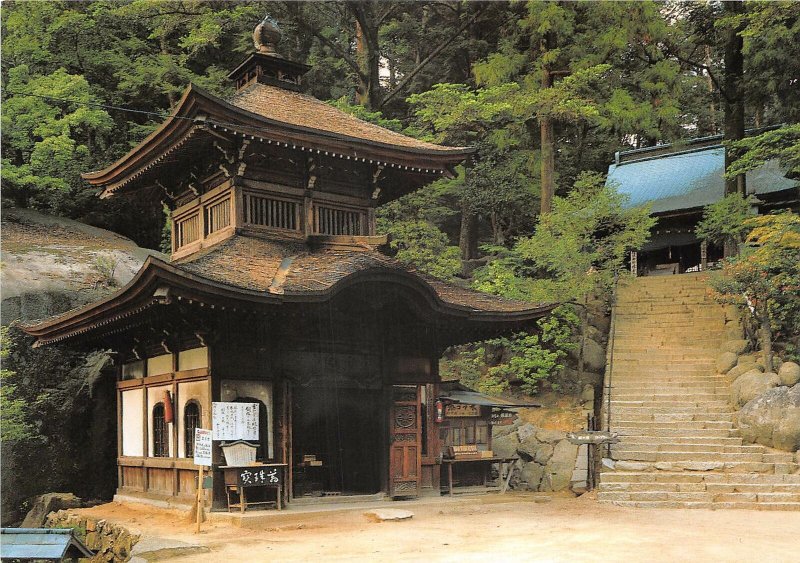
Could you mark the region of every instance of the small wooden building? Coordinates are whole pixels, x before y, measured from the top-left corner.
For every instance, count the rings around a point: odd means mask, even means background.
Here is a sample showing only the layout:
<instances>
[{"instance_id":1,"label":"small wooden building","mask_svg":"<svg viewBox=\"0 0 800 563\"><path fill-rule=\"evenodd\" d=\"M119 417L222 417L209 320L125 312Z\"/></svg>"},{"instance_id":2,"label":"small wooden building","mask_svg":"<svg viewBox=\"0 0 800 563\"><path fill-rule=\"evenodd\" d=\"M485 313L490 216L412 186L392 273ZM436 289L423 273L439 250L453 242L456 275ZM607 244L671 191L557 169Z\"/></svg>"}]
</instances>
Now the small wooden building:
<instances>
[{"instance_id":1,"label":"small wooden building","mask_svg":"<svg viewBox=\"0 0 800 563\"><path fill-rule=\"evenodd\" d=\"M650 204L654 215L658 221L652 232L650 241L631 257L631 269L640 275L674 274L704 269L708 263L717 261L723 257L723 249L704 244L695 236L695 227L702 217L703 207L722 199L725 193L724 170L724 149L721 135L689 140L681 145L662 145L617 153L608 171L608 182L616 187L619 192L627 195L631 206ZM786 178L777 161L770 161L761 167L746 174L747 194L754 196L753 214L764 214L776 209L800 209L800 185L797 181Z\"/></svg>"},{"instance_id":2,"label":"small wooden building","mask_svg":"<svg viewBox=\"0 0 800 563\"><path fill-rule=\"evenodd\" d=\"M195 493L196 469L192 462L194 428L211 428L211 402L246 402L260 405L259 460L288 465L284 502L317 488L342 495L384 492L395 498L439 490L440 437L434 416L439 381L438 360L446 347L526 327L553 307L510 301L442 282L408 268L379 251L386 239L375 234L375 208L449 173L473 151L469 148L451 148L419 141L360 120L298 91L306 67L262 50L247 57L230 75L238 88L230 99L220 99L190 85L169 119L130 152L105 169L83 175L105 198L120 195L172 202L172 261L149 258L132 281L109 298L26 327L40 345L56 343L109 347L117 352L118 494L188 504ZM213 447L214 504L223 507L226 495L218 466L224 464L217 441Z\"/></svg>"}]
</instances>

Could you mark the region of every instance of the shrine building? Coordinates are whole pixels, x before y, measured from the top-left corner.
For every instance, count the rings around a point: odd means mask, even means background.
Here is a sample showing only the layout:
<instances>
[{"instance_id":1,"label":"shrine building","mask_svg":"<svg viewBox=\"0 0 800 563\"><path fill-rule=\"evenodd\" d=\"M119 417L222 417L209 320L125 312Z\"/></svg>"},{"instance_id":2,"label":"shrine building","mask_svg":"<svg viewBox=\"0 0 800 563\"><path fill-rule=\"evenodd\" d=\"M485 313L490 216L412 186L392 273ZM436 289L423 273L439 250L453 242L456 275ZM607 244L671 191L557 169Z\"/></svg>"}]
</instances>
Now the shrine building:
<instances>
[{"instance_id":1,"label":"shrine building","mask_svg":"<svg viewBox=\"0 0 800 563\"><path fill-rule=\"evenodd\" d=\"M637 275L661 275L703 270L723 257L723 249L701 242L695 234L696 225L701 220L704 206L720 200L725 196L723 137L719 135L690 140L677 146L668 144L616 153L614 162L609 166L607 181L621 193L629 197L628 206L649 204L657 222L651 233L650 239L641 250L631 253L631 268ZM800 210L800 186L797 181L786 178L777 160L772 160L746 174L746 193L753 197L752 214L765 214L778 209Z\"/></svg>"},{"instance_id":2,"label":"shrine building","mask_svg":"<svg viewBox=\"0 0 800 563\"><path fill-rule=\"evenodd\" d=\"M299 91L301 76L310 68L275 55L275 33L266 33L263 22L255 40L257 49L229 74L237 92L225 100L190 85L168 119L126 155L104 169L82 175L105 198L124 195L158 202L166 197L172 202L172 260L149 258L129 284L103 300L24 327L39 346L57 343L113 349L117 359L118 497L191 504L195 494L197 469L193 462L194 428L212 428L212 402L242 402L259 404L259 461L286 464L284 503L304 494L312 482L334 494L380 494L403 498L439 492L443 441L447 436L436 416L439 359L446 347L525 329L552 310L553 305L516 302L467 289L422 274L382 253L387 237L376 235L375 208L447 175L473 152L471 148L442 146L417 140L358 119ZM226 493L219 467L225 463L217 441L212 448L213 505L224 508ZM477 420L460 419L458 438L490 448Z\"/></svg>"}]
</instances>

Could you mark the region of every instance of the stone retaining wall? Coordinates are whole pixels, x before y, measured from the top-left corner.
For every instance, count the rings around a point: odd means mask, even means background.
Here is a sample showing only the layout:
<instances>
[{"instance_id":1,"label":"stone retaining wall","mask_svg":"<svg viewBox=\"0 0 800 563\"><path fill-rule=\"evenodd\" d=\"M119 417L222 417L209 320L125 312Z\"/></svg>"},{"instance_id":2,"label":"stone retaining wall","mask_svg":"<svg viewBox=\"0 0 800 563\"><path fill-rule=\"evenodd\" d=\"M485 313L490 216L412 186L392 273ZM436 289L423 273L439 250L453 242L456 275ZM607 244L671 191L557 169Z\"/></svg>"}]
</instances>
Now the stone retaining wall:
<instances>
[{"instance_id":1,"label":"stone retaining wall","mask_svg":"<svg viewBox=\"0 0 800 563\"><path fill-rule=\"evenodd\" d=\"M75 535L83 541L87 547L97 554L89 560L93 563L106 562L119 563L129 561L133 547L141 537L120 526L104 520L98 520L64 510L59 511L48 514L45 526L51 528L73 528Z\"/></svg>"}]
</instances>

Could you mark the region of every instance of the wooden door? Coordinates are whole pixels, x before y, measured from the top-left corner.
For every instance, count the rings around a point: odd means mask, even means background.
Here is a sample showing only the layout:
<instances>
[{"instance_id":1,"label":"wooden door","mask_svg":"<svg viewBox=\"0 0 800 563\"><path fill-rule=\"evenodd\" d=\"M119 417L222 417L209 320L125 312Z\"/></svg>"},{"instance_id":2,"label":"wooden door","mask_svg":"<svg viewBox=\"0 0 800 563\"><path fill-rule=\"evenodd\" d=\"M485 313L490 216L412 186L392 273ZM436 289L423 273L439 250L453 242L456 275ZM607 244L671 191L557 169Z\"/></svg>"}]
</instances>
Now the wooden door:
<instances>
[{"instance_id":1,"label":"wooden door","mask_svg":"<svg viewBox=\"0 0 800 563\"><path fill-rule=\"evenodd\" d=\"M420 388L416 385L392 386L392 403L389 422L390 434L389 492L391 497L414 497L419 496L421 475L421 453Z\"/></svg>"}]
</instances>

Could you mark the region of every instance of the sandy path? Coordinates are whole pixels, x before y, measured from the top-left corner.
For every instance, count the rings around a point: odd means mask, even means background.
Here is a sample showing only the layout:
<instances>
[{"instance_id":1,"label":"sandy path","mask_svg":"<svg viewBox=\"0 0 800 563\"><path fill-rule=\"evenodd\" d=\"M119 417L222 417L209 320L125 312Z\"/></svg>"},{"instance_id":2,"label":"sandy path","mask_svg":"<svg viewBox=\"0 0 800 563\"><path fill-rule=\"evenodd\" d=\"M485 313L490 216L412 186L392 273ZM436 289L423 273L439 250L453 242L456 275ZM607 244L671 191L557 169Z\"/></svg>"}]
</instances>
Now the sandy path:
<instances>
[{"instance_id":1,"label":"sandy path","mask_svg":"<svg viewBox=\"0 0 800 563\"><path fill-rule=\"evenodd\" d=\"M245 530L217 522L205 523L201 535L193 535L191 524L172 515L119 505L106 505L87 510L87 514L112 519L144 533L208 546L211 552L169 559L175 562L304 561L461 561L638 561L705 561L722 562L735 561L800 562L800 512L629 509L600 505L590 499L555 498L549 503L534 503L531 494L505 497L477 497L468 505L443 502L414 506L398 502L398 508L409 508L416 514L411 521L372 523L359 511L346 514L315 515L299 523L283 524L264 531Z\"/></svg>"}]
</instances>

